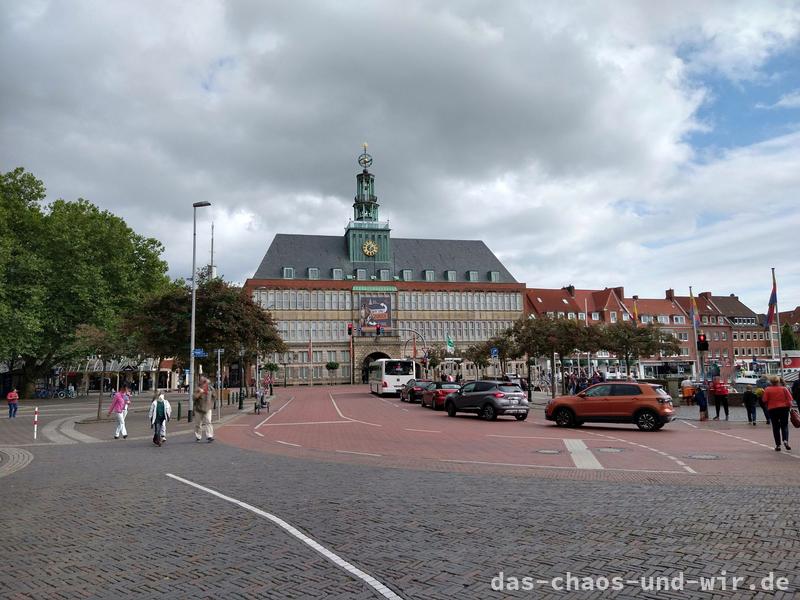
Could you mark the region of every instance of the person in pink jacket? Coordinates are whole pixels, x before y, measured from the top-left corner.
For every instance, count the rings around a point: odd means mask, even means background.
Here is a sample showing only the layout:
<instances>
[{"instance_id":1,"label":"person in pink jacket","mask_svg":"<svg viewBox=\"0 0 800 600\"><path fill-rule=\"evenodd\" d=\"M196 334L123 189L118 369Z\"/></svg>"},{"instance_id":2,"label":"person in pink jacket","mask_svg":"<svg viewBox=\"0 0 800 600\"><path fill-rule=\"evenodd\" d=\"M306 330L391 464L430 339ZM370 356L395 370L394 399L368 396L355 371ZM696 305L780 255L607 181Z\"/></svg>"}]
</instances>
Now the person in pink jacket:
<instances>
[{"instance_id":1,"label":"person in pink jacket","mask_svg":"<svg viewBox=\"0 0 800 600\"><path fill-rule=\"evenodd\" d=\"M115 414L117 425L114 436L114 439L118 439L121 434L124 440L127 438L127 432L125 424L125 420L128 396L127 395L127 388L124 387L114 394L110 408L109 407L108 415Z\"/></svg>"},{"instance_id":2,"label":"person in pink jacket","mask_svg":"<svg viewBox=\"0 0 800 600\"><path fill-rule=\"evenodd\" d=\"M775 451L781 451L781 438L786 450L792 450L788 443L789 433L789 429L788 425L789 417L789 412L792 405L792 396L789 390L785 386L781 385L780 378L776 376L769 377L770 385L764 391L762 398L769 414L772 425L773 433L775 444Z\"/></svg>"}]
</instances>

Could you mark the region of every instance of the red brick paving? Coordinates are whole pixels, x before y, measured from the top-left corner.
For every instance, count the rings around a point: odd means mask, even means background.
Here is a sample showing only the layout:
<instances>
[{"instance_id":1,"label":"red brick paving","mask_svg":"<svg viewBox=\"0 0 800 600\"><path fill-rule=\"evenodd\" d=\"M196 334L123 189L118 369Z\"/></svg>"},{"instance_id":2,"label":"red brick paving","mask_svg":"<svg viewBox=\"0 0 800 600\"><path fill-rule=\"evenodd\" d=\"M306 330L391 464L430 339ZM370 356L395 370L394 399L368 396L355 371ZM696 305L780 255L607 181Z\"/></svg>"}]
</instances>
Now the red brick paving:
<instances>
[{"instance_id":1,"label":"red brick paving","mask_svg":"<svg viewBox=\"0 0 800 600\"><path fill-rule=\"evenodd\" d=\"M679 420L668 425L660 432L641 432L631 425L591 426L563 430L544 420L540 408L535 408L526 423L504 418L488 423L468 414L451 419L444 413L401 402L396 398L371 397L366 386L322 387L282 389L272 404L273 416L254 433L253 427L264 421L265 415L246 415L236 420L238 427L222 427L217 435L220 441L257 451L321 460L417 469L468 472L501 472L539 477L677 483L796 485L800 480L800 453L773 452L771 429L761 424L754 428L743 423L710 422L697 424L697 429ZM563 439L582 439L605 470L576 469ZM691 457L703 454L716 455L715 461ZM340 451L380 455L380 457L345 454ZM599 448L615 448L621 452L602 452ZM558 454L541 453L537 450L558 450ZM333 407L332 396L343 416ZM691 474L677 460L697 473Z\"/></svg>"}]
</instances>

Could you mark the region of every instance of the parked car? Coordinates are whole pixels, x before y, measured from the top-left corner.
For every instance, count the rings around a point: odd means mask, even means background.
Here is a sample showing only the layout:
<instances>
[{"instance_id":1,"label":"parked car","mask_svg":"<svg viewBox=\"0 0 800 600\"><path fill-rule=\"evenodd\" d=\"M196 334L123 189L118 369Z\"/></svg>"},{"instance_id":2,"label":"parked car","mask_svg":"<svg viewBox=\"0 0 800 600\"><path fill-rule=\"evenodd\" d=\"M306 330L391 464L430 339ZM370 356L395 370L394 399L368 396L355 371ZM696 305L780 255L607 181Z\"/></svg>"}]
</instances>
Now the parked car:
<instances>
[{"instance_id":1,"label":"parked car","mask_svg":"<svg viewBox=\"0 0 800 600\"><path fill-rule=\"evenodd\" d=\"M675 418L672 399L662 386L655 384L628 382L605 382L596 384L575 395L560 396L549 401L545 409L545 417L562 427L580 426L585 422L632 423L645 432L658 430Z\"/></svg>"},{"instance_id":2,"label":"parked car","mask_svg":"<svg viewBox=\"0 0 800 600\"><path fill-rule=\"evenodd\" d=\"M421 406L426 407L428 406L436 411L444 408L447 396L457 391L461 388L460 384L449 382L431 382L424 390L422 394Z\"/></svg>"},{"instance_id":3,"label":"parked car","mask_svg":"<svg viewBox=\"0 0 800 600\"><path fill-rule=\"evenodd\" d=\"M423 391L432 381L429 379L411 379L400 391L400 400L407 402L417 402L421 400Z\"/></svg>"},{"instance_id":4,"label":"parked car","mask_svg":"<svg viewBox=\"0 0 800 600\"><path fill-rule=\"evenodd\" d=\"M474 413L486 420L494 420L501 415L512 415L519 421L525 420L528 415L529 407L526 397L519 386L507 382L482 380L466 383L458 390L446 397L445 406L449 417L455 417L458 412Z\"/></svg>"}]
</instances>

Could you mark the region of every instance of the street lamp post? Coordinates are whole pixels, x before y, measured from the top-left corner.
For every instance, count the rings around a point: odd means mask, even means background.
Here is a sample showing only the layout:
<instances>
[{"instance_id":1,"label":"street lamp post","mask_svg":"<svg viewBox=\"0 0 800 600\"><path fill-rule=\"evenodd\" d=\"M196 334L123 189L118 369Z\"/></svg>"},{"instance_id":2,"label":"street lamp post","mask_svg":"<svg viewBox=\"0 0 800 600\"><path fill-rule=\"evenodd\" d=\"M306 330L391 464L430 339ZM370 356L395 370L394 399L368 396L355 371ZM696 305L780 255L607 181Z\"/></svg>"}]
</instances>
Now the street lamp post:
<instances>
[{"instance_id":1,"label":"street lamp post","mask_svg":"<svg viewBox=\"0 0 800 600\"><path fill-rule=\"evenodd\" d=\"M190 330L189 385L188 390L189 392L187 418L188 422L191 422L193 417L193 397L195 373L194 374L195 328L196 290L196 214L197 208L211 206L209 201L193 202L193 243L192 270L191 321Z\"/></svg>"}]
</instances>

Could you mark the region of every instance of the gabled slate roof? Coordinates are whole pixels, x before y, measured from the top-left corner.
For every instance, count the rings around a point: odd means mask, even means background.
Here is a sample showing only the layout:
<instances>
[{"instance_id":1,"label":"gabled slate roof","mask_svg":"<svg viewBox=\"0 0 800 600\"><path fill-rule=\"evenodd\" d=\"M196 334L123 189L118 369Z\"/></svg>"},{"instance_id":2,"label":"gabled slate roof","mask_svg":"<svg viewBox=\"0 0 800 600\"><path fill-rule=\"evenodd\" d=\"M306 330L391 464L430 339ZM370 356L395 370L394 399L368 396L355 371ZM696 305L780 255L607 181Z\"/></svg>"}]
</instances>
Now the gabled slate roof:
<instances>
[{"instance_id":1,"label":"gabled slate roof","mask_svg":"<svg viewBox=\"0 0 800 600\"><path fill-rule=\"evenodd\" d=\"M489 283L489 271L499 272L499 283L518 283L482 240L452 240L391 238L392 262L367 261L354 263L349 261L346 237L333 236L290 234L276 234L253 279L283 279L283 267L294 267L295 279L308 279L308 267L319 268L319 280L331 280L333 268L342 268L344 275L353 275L356 268L366 268L368 276L376 274L372 270L389 269L391 277L401 276L404 269L411 269L414 281L424 281L424 270L433 269L438 282L446 281L445 271L450 270L456 271L456 282L467 282L467 271L477 271L477 281Z\"/></svg>"},{"instance_id":2,"label":"gabled slate roof","mask_svg":"<svg viewBox=\"0 0 800 600\"><path fill-rule=\"evenodd\" d=\"M755 312L741 302L737 296L732 294L728 296L717 296L715 295L711 297L713 303L723 314L729 317L746 317L751 318L757 316Z\"/></svg>"}]
</instances>

